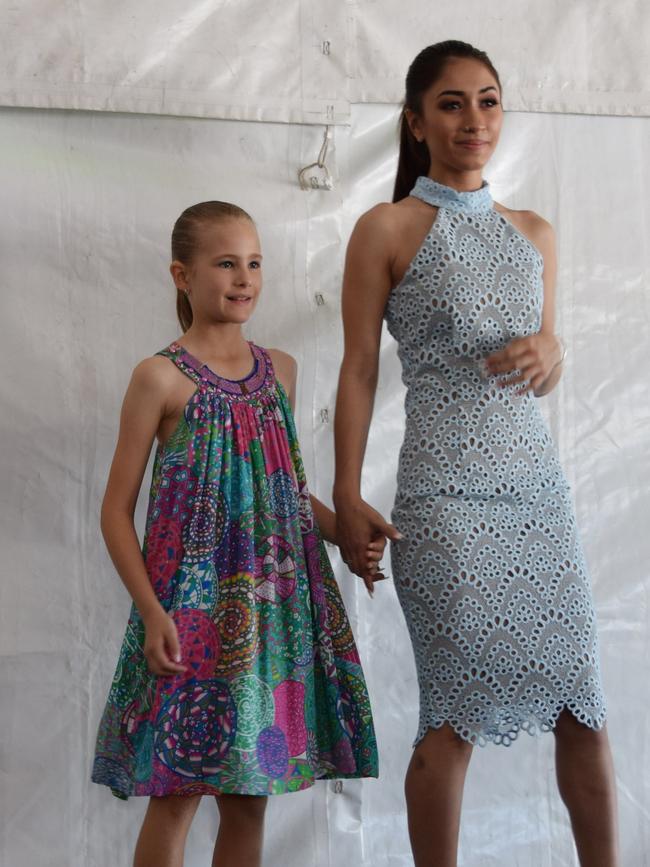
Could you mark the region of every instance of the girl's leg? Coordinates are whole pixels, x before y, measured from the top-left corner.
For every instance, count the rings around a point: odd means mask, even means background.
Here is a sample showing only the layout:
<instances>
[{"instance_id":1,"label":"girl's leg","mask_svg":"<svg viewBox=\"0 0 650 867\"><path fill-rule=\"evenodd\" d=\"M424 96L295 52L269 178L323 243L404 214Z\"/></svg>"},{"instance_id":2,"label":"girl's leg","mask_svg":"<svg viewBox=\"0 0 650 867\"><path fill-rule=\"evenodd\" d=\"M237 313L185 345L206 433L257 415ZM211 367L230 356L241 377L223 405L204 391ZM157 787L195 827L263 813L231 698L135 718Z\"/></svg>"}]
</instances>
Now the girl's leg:
<instances>
[{"instance_id":1,"label":"girl's leg","mask_svg":"<svg viewBox=\"0 0 650 867\"><path fill-rule=\"evenodd\" d=\"M405 784L410 840L416 867L456 867L460 814L465 777L472 751L472 746L458 737L450 726L445 724L442 728L435 730L430 729L415 748L407 773Z\"/></svg>"},{"instance_id":2,"label":"girl's leg","mask_svg":"<svg viewBox=\"0 0 650 867\"><path fill-rule=\"evenodd\" d=\"M182 867L186 837L191 823L200 801L201 795L194 796L171 796L150 798L149 804L137 842L134 859L134 867Z\"/></svg>"},{"instance_id":3,"label":"girl's leg","mask_svg":"<svg viewBox=\"0 0 650 867\"><path fill-rule=\"evenodd\" d=\"M617 820L615 777L607 733L605 729L595 731L577 721L569 711L565 710L560 716L554 732L556 737L556 770L560 794L569 811L581 867L618 867Z\"/></svg>"},{"instance_id":4,"label":"girl's leg","mask_svg":"<svg viewBox=\"0 0 650 867\"><path fill-rule=\"evenodd\" d=\"M212 861L212 867L260 867L262 854L264 816L267 800L265 796L230 795L224 794L216 798L220 814L220 824Z\"/></svg>"}]
</instances>

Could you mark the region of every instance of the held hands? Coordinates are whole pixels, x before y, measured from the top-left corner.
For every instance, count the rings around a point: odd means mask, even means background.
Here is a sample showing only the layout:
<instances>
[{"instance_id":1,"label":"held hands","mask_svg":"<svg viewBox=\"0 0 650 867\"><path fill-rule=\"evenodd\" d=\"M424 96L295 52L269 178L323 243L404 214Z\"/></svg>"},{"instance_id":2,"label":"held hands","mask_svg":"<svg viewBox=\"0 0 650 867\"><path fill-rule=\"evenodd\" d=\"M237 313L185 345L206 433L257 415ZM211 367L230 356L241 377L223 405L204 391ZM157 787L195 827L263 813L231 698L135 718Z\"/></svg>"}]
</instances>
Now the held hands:
<instances>
[{"instance_id":1,"label":"held hands","mask_svg":"<svg viewBox=\"0 0 650 867\"><path fill-rule=\"evenodd\" d=\"M535 393L548 378L554 368L560 364L564 357L564 348L561 342L554 334L541 332L529 336L513 339L502 349L488 356L485 360L485 368L491 375L507 375L519 370L517 376L511 376L498 382L502 388L527 382L524 386L517 389L516 393L521 395L530 390Z\"/></svg>"},{"instance_id":2,"label":"held hands","mask_svg":"<svg viewBox=\"0 0 650 867\"><path fill-rule=\"evenodd\" d=\"M180 646L174 621L160 605L150 613L143 617L145 632L144 654L151 672L160 676L173 676L186 670L186 666L181 664Z\"/></svg>"},{"instance_id":3,"label":"held hands","mask_svg":"<svg viewBox=\"0 0 650 867\"><path fill-rule=\"evenodd\" d=\"M336 514L337 540L344 562L352 572L362 578L370 596L374 594L374 583L386 577L381 570L381 561L385 548L387 539L398 540L403 538L399 531L366 502L358 498L358 500L337 503Z\"/></svg>"}]
</instances>

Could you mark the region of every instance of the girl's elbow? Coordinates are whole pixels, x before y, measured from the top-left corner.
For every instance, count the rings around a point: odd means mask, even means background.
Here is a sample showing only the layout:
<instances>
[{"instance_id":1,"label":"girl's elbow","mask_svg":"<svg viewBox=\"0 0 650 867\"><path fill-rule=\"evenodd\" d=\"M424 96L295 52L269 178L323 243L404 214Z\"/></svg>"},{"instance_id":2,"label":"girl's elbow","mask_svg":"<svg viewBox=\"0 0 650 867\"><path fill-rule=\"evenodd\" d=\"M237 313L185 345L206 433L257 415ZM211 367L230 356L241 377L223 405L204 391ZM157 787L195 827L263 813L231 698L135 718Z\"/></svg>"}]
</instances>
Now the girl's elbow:
<instances>
[{"instance_id":1,"label":"girl's elbow","mask_svg":"<svg viewBox=\"0 0 650 867\"><path fill-rule=\"evenodd\" d=\"M102 502L100 513L100 529L105 542L112 535L112 531L116 524L122 524L125 520L133 522L134 509L129 508L128 504L118 503L113 497L106 494Z\"/></svg>"}]
</instances>

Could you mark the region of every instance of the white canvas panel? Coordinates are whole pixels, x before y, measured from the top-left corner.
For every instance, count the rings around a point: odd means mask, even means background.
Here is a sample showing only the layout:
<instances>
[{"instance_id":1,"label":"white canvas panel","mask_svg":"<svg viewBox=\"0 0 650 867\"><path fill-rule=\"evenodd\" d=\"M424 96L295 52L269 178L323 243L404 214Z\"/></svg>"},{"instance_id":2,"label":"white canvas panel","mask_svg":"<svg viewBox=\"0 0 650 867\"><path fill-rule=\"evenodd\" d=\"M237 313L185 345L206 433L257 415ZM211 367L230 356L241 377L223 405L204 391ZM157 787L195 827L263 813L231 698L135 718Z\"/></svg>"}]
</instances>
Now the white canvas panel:
<instances>
[{"instance_id":1,"label":"white canvas panel","mask_svg":"<svg viewBox=\"0 0 650 867\"><path fill-rule=\"evenodd\" d=\"M105 867L128 863L145 805L137 798L123 804L88 779L96 729L116 660L130 601L104 551L98 527L99 505L117 431L119 405L133 365L177 336L167 264L170 227L185 205L212 197L234 200L257 218L265 259L265 289L247 336L295 354L299 364L297 420L310 488L329 503L333 471L332 418L342 344L338 305L345 242L359 213L390 195L395 164L397 106L353 106L351 128L338 128L328 158L336 186L331 192L298 190L295 170L316 157L323 132L317 127L51 111L1 111L2 269L0 336L2 340L0 498L4 558L0 591L0 729L3 733L0 860L1 867ZM511 113L497 157L487 173L497 199L515 207L532 207L556 224L559 246L558 329L570 347L564 379L543 404L572 488L594 586L619 790L624 864L650 864L649 665L647 661L649 560L648 343L650 252L647 238L650 120ZM406 867L411 864L401 788L417 720L417 690L409 640L393 588L387 581L370 600L330 547L369 683L380 747L380 781L320 783L308 792L270 799L265 864L311 867ZM554 788L551 734L537 740L522 736L511 748L476 749L467 784L459 863L465 867L552 867L576 864L566 814ZM387 516L394 496L396 462L403 428L403 393L394 342L384 333L380 379L363 480L365 497ZM188 842L187 867L205 865L217 824L212 804L205 798ZM141 529L148 474L137 514Z\"/></svg>"},{"instance_id":2,"label":"white canvas panel","mask_svg":"<svg viewBox=\"0 0 650 867\"><path fill-rule=\"evenodd\" d=\"M44 0L0 5L0 32L4 49L0 57L0 105L65 108L304 123L350 123L350 103L395 103L403 98L404 77L411 59L427 44L449 38L468 40L487 50L502 74L508 107L512 110L646 116L650 113L650 8L644 0L582 0L523 3L518 0L468 0L432 7L417 0L334 0L325 4L310 0L245 0L235 3L201 0L182 6L169 0L148 0L134 5L123 0L82 0L75 4Z\"/></svg>"},{"instance_id":3,"label":"white canvas panel","mask_svg":"<svg viewBox=\"0 0 650 867\"><path fill-rule=\"evenodd\" d=\"M403 98L405 71L421 47L446 39L462 39L488 52L503 80L505 104L510 110L625 115L648 115L650 111L650 6L642 0L623 0L614 4L601 0L546 0L542 3L501 0L487 4L481 0L464 0L432 6L415 0L404 0L398 6L390 0L355 0L353 21L355 34L351 44L349 97L352 103L398 102Z\"/></svg>"},{"instance_id":4,"label":"white canvas panel","mask_svg":"<svg viewBox=\"0 0 650 867\"><path fill-rule=\"evenodd\" d=\"M0 27L3 49L0 59L0 105L61 108L308 123L346 121L350 110L344 93L345 21L344 4L325 5L312 0L283 0L231 2L199 0L184 5L170 0L145 0L136 4L125 0L80 0L75 4L49 0L27 0L21 3L0 5Z\"/></svg>"},{"instance_id":5,"label":"white canvas panel","mask_svg":"<svg viewBox=\"0 0 650 867\"><path fill-rule=\"evenodd\" d=\"M307 222L314 199L297 187L297 167L313 160L321 144L321 130L310 127L69 112L5 110L1 112L2 262L0 329L4 360L0 391L2 439L0 496L3 548L2 581L0 585L0 725L2 744L0 864L4 867L98 867L129 863L147 799L122 802L89 780L96 729L116 663L130 601L109 560L99 533L99 508L116 437L120 405L133 365L177 337L173 286L168 271L171 226L185 206L213 197L235 202L257 217L265 256L265 287L256 312L255 341L291 350L300 361L302 419L307 418L304 455L310 479L315 465L311 429L315 303L306 272L311 252L323 247L318 220ZM359 798L324 784L269 805L268 862L316 867L330 862L332 816L342 809L348 826L359 812ZM216 831L215 805L205 798L188 844L187 867L204 865ZM335 838L336 851L350 864L361 862L361 837L353 830ZM150 467L140 498L136 524L142 531Z\"/></svg>"}]
</instances>

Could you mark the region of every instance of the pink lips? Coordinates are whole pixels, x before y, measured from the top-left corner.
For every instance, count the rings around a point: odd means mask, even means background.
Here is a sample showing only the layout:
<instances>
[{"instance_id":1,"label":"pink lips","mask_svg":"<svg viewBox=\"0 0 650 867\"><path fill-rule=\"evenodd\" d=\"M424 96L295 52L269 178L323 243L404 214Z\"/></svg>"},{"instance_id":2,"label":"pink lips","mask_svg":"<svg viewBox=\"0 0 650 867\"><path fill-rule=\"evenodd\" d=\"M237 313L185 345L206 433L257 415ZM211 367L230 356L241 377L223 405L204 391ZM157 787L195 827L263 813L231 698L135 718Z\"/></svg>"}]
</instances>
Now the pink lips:
<instances>
[{"instance_id":1,"label":"pink lips","mask_svg":"<svg viewBox=\"0 0 650 867\"><path fill-rule=\"evenodd\" d=\"M460 146L470 149L479 149L487 145L489 141L481 140L465 140L457 142Z\"/></svg>"}]
</instances>

